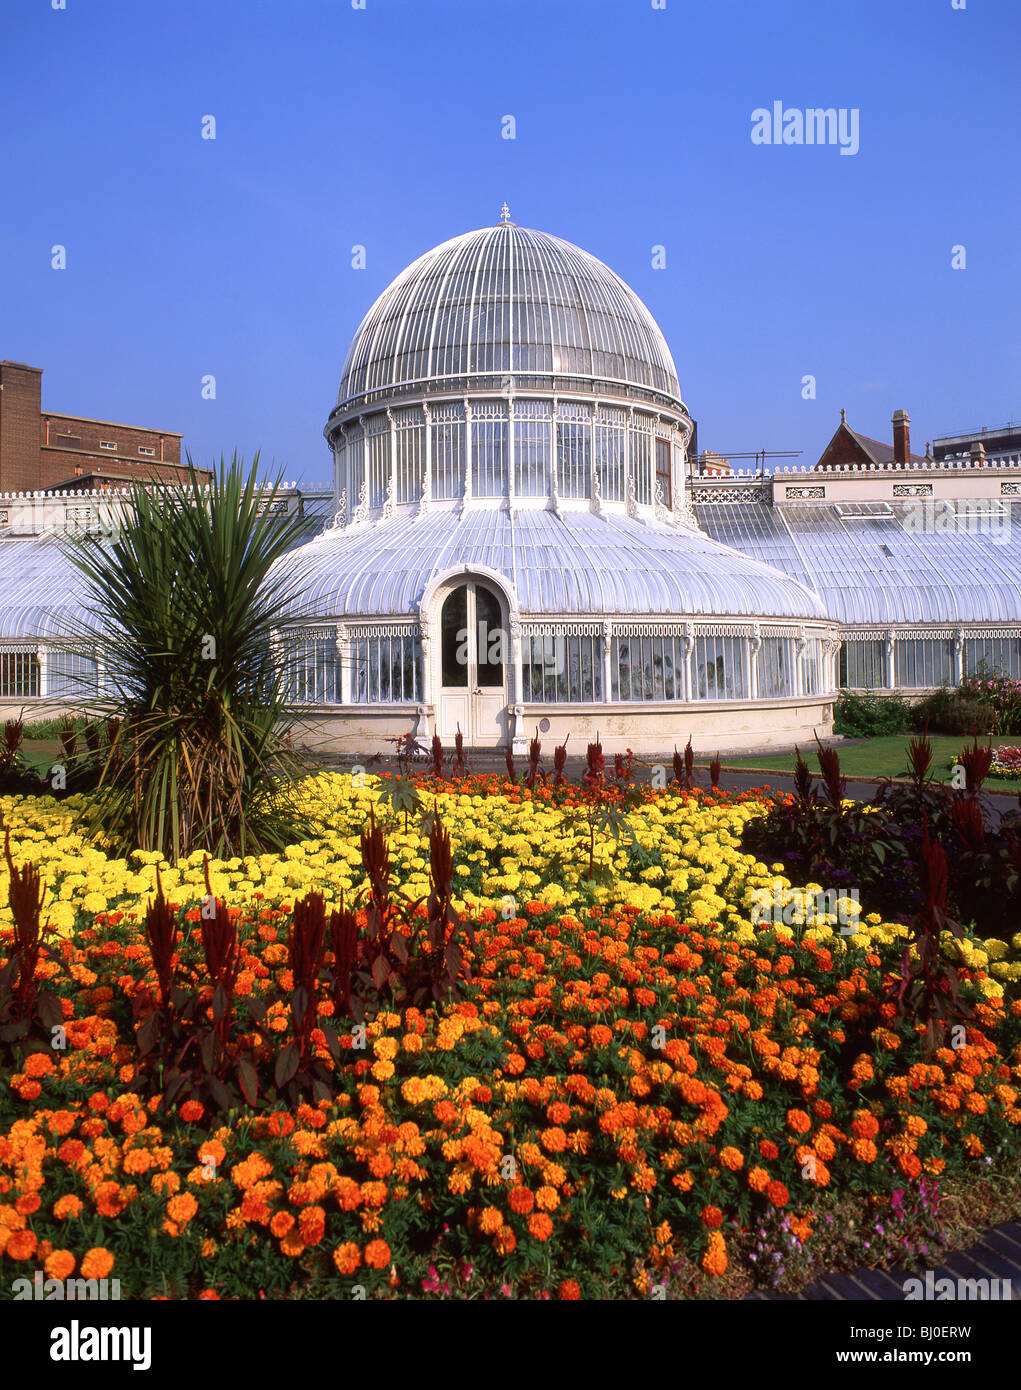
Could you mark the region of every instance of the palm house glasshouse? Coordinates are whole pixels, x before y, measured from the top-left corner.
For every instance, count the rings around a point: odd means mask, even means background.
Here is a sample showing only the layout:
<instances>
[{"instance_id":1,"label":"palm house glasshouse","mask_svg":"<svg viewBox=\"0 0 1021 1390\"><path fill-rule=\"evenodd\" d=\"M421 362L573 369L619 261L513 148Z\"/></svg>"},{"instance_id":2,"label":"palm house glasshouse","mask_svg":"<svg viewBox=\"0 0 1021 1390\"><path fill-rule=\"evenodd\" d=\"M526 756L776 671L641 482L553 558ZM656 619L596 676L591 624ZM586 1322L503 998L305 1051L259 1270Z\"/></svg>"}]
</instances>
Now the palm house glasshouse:
<instances>
[{"instance_id":1,"label":"palm house glasshouse","mask_svg":"<svg viewBox=\"0 0 1021 1390\"><path fill-rule=\"evenodd\" d=\"M612 270L575 245L513 224L505 207L500 223L453 238L417 259L385 289L354 334L325 433L334 461L334 487L328 495L288 490L284 505L319 514L318 534L283 558L303 592L279 618L279 652L307 744L350 753L386 752L399 733L522 750L533 734L580 749L598 735L606 749L663 754L691 739L699 752L803 743L830 732L837 688L921 691L990 667L1021 677L1021 542L1010 524L1014 496L1021 499L1021 458L1011 454L923 457L904 445L895 453L840 426L849 454L828 453L814 469L748 476L694 466L691 423L669 349L649 310ZM0 497L0 716L102 686L103 674L89 651L61 644L61 629L85 617L58 532L104 524L116 495Z\"/></svg>"}]
</instances>

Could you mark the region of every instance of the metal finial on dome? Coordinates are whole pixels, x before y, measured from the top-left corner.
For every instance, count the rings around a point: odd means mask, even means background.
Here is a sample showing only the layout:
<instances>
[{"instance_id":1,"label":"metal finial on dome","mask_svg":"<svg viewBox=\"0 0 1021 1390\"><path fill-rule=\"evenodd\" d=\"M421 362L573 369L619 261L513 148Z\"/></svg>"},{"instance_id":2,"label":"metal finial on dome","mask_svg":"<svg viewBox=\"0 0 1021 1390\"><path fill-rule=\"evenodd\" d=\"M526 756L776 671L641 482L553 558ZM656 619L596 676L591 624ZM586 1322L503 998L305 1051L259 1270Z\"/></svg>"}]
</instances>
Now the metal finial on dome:
<instances>
[{"instance_id":1,"label":"metal finial on dome","mask_svg":"<svg viewBox=\"0 0 1021 1390\"><path fill-rule=\"evenodd\" d=\"M511 225L511 221L508 204L505 200L502 204L500 222L504 225Z\"/></svg>"}]
</instances>

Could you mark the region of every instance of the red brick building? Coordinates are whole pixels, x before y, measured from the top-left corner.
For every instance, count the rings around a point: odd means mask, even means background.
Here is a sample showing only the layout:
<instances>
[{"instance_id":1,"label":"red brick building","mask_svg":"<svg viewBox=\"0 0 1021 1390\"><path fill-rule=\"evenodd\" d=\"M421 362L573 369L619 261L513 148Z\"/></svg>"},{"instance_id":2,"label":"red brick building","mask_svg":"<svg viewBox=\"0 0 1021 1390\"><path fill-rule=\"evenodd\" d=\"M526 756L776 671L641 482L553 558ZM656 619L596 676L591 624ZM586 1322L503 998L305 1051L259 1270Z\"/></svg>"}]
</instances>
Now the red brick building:
<instances>
[{"instance_id":1,"label":"red brick building","mask_svg":"<svg viewBox=\"0 0 1021 1390\"><path fill-rule=\"evenodd\" d=\"M42 369L7 360L0 362L0 493L40 491L60 488L104 490L121 487L135 480L174 481L187 478L187 467L181 464L181 434L169 431L160 431L41 410L41 383Z\"/></svg>"},{"instance_id":2,"label":"red brick building","mask_svg":"<svg viewBox=\"0 0 1021 1390\"><path fill-rule=\"evenodd\" d=\"M928 458L911 453L909 428L910 419L905 410L897 410L892 418L893 432L893 443L875 440L851 430L847 424L845 411L841 409L841 422L815 466L820 469L839 467L866 468L880 466L908 467L925 464Z\"/></svg>"}]
</instances>

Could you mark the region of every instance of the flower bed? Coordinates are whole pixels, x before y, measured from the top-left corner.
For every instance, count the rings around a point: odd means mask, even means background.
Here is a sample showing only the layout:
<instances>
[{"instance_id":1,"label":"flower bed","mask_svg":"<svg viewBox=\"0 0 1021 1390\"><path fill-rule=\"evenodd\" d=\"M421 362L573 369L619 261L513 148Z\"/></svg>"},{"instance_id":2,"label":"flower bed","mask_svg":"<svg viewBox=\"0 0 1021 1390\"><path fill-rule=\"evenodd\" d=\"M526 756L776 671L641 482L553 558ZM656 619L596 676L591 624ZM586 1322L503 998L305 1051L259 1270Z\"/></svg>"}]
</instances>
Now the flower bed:
<instances>
[{"instance_id":1,"label":"flower bed","mask_svg":"<svg viewBox=\"0 0 1021 1390\"><path fill-rule=\"evenodd\" d=\"M452 833L458 908L475 920L470 979L454 1003L381 1009L361 1026L341 1017L324 982L315 991L314 1055L332 1075L331 1095L285 1106L264 1086L255 1105L218 1110L194 1099L168 1109L144 1082L138 1038L158 987L140 921L158 866L108 860L75 830L76 803L1 802L15 861L40 864L63 939L42 952L37 974L60 1001L66 1047L34 1051L0 1086L0 1244L4 1286L39 1267L52 1279L120 1277L123 1297L350 1297L357 1283L371 1295L646 1296L654 1286L706 1296L765 1264L763 1243L802 1253L824 1242L835 1209L885 1212L893 1226L930 1205L933 1187L1016 1155L1021 1007L1015 1000L1017 971L995 942L966 942L961 987L975 1017L957 1042L928 1056L882 996L907 930L870 915L848 933L834 918L805 927L806 895L737 847L743 823L761 808L755 798L663 792L626 812L636 838L596 833L579 793L564 800L477 778L463 787L435 786L428 795ZM307 804L330 829L281 857L210 865L209 889L226 900L241 945L228 1044L262 1073L297 1031L298 1014L278 1002L294 986L293 900L315 887L337 901L363 882L358 835L380 786L324 775L306 787ZM202 865L159 872L181 910L180 977L202 987ZM397 817L388 832L397 883L416 901L430 889L427 837ZM753 926L750 907L765 886L793 905L792 925ZM263 1024L247 1006L269 1003ZM339 1057L323 1030L337 1028Z\"/></svg>"}]
</instances>

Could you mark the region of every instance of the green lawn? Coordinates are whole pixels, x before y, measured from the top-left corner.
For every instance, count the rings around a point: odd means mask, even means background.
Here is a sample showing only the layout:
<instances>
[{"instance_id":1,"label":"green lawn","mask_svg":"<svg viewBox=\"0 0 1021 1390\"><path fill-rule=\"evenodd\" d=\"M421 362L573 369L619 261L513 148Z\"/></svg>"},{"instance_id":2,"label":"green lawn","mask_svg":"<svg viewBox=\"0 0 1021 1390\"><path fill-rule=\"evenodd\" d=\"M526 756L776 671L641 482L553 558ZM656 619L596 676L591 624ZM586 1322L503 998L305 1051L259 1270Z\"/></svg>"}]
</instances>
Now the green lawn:
<instances>
[{"instance_id":1,"label":"green lawn","mask_svg":"<svg viewBox=\"0 0 1021 1390\"><path fill-rule=\"evenodd\" d=\"M882 778L908 775L908 748L912 735L878 737L837 748L842 772L851 777ZM962 736L932 736L933 752L932 774L942 780L949 780L951 774L947 765L952 757L972 741ZM743 755L723 759L724 766L737 768L744 767L793 771L795 761L794 752L777 754ZM819 772L814 745L807 745L800 751L813 772ZM1018 783L1002 779L991 779L987 786L990 791L1000 787L1009 791ZM993 738L993 746L1018 743L1017 735Z\"/></svg>"}]
</instances>

